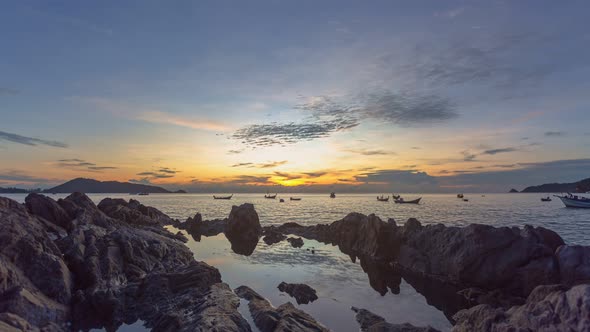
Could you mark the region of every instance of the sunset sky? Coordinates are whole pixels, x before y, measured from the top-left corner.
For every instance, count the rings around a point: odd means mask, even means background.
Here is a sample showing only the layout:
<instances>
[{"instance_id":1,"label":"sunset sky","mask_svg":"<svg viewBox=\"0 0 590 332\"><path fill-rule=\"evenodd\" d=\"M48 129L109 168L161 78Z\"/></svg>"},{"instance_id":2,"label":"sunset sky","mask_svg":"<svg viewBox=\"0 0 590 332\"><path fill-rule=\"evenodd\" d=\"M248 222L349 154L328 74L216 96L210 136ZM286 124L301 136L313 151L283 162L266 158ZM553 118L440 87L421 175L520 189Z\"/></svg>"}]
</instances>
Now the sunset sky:
<instances>
[{"instance_id":1,"label":"sunset sky","mask_svg":"<svg viewBox=\"0 0 590 332\"><path fill-rule=\"evenodd\" d=\"M283 190L310 192L335 191L382 192L500 192L548 182L577 181L590 175L590 2L582 1L313 1L3 1L0 19L0 186L49 187L77 177L148 183L196 192L227 192L281 190L277 185L296 187Z\"/></svg>"}]
</instances>

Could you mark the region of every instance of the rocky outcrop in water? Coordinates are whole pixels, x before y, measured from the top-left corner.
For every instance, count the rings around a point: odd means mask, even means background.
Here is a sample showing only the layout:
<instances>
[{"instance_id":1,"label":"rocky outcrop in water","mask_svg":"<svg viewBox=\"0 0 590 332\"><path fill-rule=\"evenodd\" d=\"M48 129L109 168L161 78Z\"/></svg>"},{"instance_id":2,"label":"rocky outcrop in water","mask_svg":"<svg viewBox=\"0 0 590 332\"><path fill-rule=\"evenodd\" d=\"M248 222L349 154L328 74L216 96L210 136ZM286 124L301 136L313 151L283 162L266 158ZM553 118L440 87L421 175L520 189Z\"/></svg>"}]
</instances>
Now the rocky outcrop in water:
<instances>
[{"instance_id":1,"label":"rocky outcrop in water","mask_svg":"<svg viewBox=\"0 0 590 332\"><path fill-rule=\"evenodd\" d=\"M423 226L415 219L410 219L400 228L394 221L385 223L374 215L367 216L357 213L351 213L343 219L328 225L302 226L293 223L284 225L277 228L286 234L294 234L328 243L337 244L341 251L354 257L359 256L370 258L378 261L393 262L406 272L437 279L466 288L477 287L490 290L497 289L505 289L518 296L526 296L538 285L557 283L561 280L555 252L558 247L564 244L563 240L554 232L541 227L526 226L522 229L473 224L466 227L448 227L441 224Z\"/></svg>"},{"instance_id":2,"label":"rocky outcrop in water","mask_svg":"<svg viewBox=\"0 0 590 332\"><path fill-rule=\"evenodd\" d=\"M561 285L539 286L529 295L525 304L507 309L497 308L483 304L458 312L454 317L456 321L453 332L482 331L506 332L513 331L590 331L590 285L584 284L575 286L569 289Z\"/></svg>"},{"instance_id":3,"label":"rocky outcrop in water","mask_svg":"<svg viewBox=\"0 0 590 332\"><path fill-rule=\"evenodd\" d=\"M267 245L271 245L282 241L286 239L288 237L279 232L275 230L265 230L263 240Z\"/></svg>"},{"instance_id":4,"label":"rocky outcrop in water","mask_svg":"<svg viewBox=\"0 0 590 332\"><path fill-rule=\"evenodd\" d=\"M136 201L106 199L97 206L83 194L75 193L56 202L45 196L35 195L28 197L25 206L6 198L0 198L0 330L12 329L62 331L96 328L114 330L124 322L130 323L140 319L150 328L161 331L192 331L197 325L201 331L250 331L250 327L237 310L239 299L221 279L219 272L213 267L194 260L192 253L182 242L183 237L169 232L161 226L172 220L156 209L144 206Z\"/></svg>"},{"instance_id":5,"label":"rocky outcrop in water","mask_svg":"<svg viewBox=\"0 0 590 332\"><path fill-rule=\"evenodd\" d=\"M248 307L256 325L262 332L305 332L309 331L314 332L327 332L329 330L313 319L310 315L299 309L289 302L283 304L276 308L271 305L270 302L250 288L246 286L241 286L234 290L238 296L248 301Z\"/></svg>"},{"instance_id":6,"label":"rocky outcrop in water","mask_svg":"<svg viewBox=\"0 0 590 332\"><path fill-rule=\"evenodd\" d=\"M262 233L262 228L259 221L258 215L254 208L253 204L245 203L239 206L233 206L229 216L225 230L225 234L227 238L231 243L232 250L238 254L247 255L251 255L257 244Z\"/></svg>"},{"instance_id":7,"label":"rocky outcrop in water","mask_svg":"<svg viewBox=\"0 0 590 332\"><path fill-rule=\"evenodd\" d=\"M288 294L295 299L298 304L307 304L314 301L318 299L317 295L316 290L309 286L310 285L296 283L296 284L287 283L285 282L281 282L278 287L279 290Z\"/></svg>"},{"instance_id":8,"label":"rocky outcrop in water","mask_svg":"<svg viewBox=\"0 0 590 332\"><path fill-rule=\"evenodd\" d=\"M429 326L427 327L416 327L408 323L400 324L392 324L388 322L382 317L375 314L365 309L361 309L354 307L350 309L356 313L356 320L360 325L361 331L366 332L437 332L439 331Z\"/></svg>"},{"instance_id":9,"label":"rocky outcrop in water","mask_svg":"<svg viewBox=\"0 0 590 332\"><path fill-rule=\"evenodd\" d=\"M291 245L291 246L295 248L299 248L303 246L304 245L304 241L299 237L295 238L296 237L290 237L286 239Z\"/></svg>"}]
</instances>

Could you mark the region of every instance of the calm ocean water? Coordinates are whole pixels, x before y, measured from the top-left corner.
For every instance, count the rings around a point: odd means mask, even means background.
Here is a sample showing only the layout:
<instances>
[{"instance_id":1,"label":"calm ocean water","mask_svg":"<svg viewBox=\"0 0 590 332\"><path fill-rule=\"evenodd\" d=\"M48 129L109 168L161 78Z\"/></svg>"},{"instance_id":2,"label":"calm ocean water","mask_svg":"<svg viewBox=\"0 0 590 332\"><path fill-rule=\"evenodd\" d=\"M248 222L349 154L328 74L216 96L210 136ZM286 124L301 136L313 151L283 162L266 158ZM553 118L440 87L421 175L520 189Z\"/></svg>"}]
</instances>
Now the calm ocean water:
<instances>
[{"instance_id":1,"label":"calm ocean water","mask_svg":"<svg viewBox=\"0 0 590 332\"><path fill-rule=\"evenodd\" d=\"M476 223L487 224L495 226L521 226L528 224L547 227L559 233L568 244L590 244L590 209L568 209L556 198L551 202L540 202L541 194L485 194L485 198L478 194L467 194L468 202L464 202L449 194L428 194L424 195L402 194L407 199L423 197L420 205L396 204L392 202L378 202L376 198L377 194L338 194L337 199L331 199L327 195L296 194L284 195L285 203L279 203L280 194L276 199L265 199L262 194L237 194L230 200L213 200L212 195L206 194L152 194L148 196L132 196L125 194L89 194L96 203L106 197L135 198L144 204L156 207L172 217L184 220L198 212L202 214L204 219L224 218L228 216L232 205L238 205L247 202L254 204L262 224L280 224L293 221L303 224L329 223L342 218L350 212L358 212L366 214L374 213L383 219L394 218L399 224L414 216L424 224L437 223L460 226ZM25 194L3 194L24 203ZM289 201L289 196L302 197L302 201ZM67 196L59 194L50 196L56 199Z\"/></svg>"},{"instance_id":2,"label":"calm ocean water","mask_svg":"<svg viewBox=\"0 0 590 332\"><path fill-rule=\"evenodd\" d=\"M350 306L366 308L394 323L408 322L419 326L430 325L442 331L449 331L453 325L441 309L435 306L437 301L419 292L407 281L402 279L398 294L391 291L383 292L383 287L388 281L388 275L369 269L371 275L364 271L359 262L353 262L336 247L305 239L304 248L293 248L285 241L269 246L261 240L251 256L243 256L232 252L229 243L223 234L212 237L203 237L198 241L187 235L190 241L186 244L193 252L197 260L202 260L219 269L223 280L233 288L243 285L248 285L267 298L276 306L289 301L295 304L293 299L278 291L277 287L280 282L305 283L317 290L319 299L311 304L297 306L334 331L360 331ZM335 200L323 195L286 195L284 204L278 200L265 199L262 194L237 194L230 200L213 200L211 195L199 194L152 194L148 196L133 196L117 194L90 194L91 198L97 203L105 197L133 198L158 208L172 217L183 220L199 211L205 219L226 218L232 206L246 202L254 203L262 224L280 224L293 221L303 224L329 223L342 218L349 212L374 213L383 219L393 218L401 224L410 217L418 218L423 224L436 223L461 226L473 223L479 223L497 226L522 226L526 224L543 226L556 231L570 244L590 244L590 210L564 208L560 201L540 202L541 194L480 194L466 195L470 202L464 202L453 195L435 194L424 195L420 205L401 205L391 202L378 202L373 194L339 194ZM144 331L140 321L123 327L119 331ZM246 303L242 302L240 312L252 323ZM4 195L24 203L25 195ZM289 196L301 197L302 201L288 201ZM405 199L417 198L415 194L404 194ZM433 284L423 287L438 290ZM67 195L50 195L56 199Z\"/></svg>"}]
</instances>

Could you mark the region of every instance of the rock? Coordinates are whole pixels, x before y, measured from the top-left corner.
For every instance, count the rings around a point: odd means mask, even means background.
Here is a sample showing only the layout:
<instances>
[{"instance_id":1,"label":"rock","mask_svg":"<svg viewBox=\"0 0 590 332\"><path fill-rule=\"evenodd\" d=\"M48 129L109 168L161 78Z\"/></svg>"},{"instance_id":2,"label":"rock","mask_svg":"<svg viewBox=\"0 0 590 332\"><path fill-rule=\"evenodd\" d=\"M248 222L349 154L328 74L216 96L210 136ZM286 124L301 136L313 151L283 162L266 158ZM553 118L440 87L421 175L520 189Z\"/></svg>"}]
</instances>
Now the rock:
<instances>
[{"instance_id":1,"label":"rock","mask_svg":"<svg viewBox=\"0 0 590 332\"><path fill-rule=\"evenodd\" d=\"M200 226L202 222L202 217L200 213L196 213L194 217L193 218L189 217L186 221L184 227L189 233L199 233L200 229Z\"/></svg>"},{"instance_id":2,"label":"rock","mask_svg":"<svg viewBox=\"0 0 590 332\"><path fill-rule=\"evenodd\" d=\"M173 220L154 207L148 207L135 200L132 199L127 202L122 199L117 199L105 198L99 203L98 208L107 215L112 218L123 221L130 224L141 225L152 225L150 226L167 225L172 224Z\"/></svg>"},{"instance_id":3,"label":"rock","mask_svg":"<svg viewBox=\"0 0 590 332\"><path fill-rule=\"evenodd\" d=\"M216 268L194 260L192 252L181 242L187 239L181 234L174 234L161 227L168 218L155 209L143 206L138 201L106 200L101 206L112 218L103 213L86 195L75 193L55 204L49 199L34 197L28 199L29 209L9 199L0 198L0 296L0 330L61 331L98 329L115 330L125 322L144 321L147 327L162 331L192 331L196 328L205 331L250 331L250 327L238 311L239 299L226 284L221 283L221 276ZM53 224L61 214L60 207L73 222L69 232L60 237L52 237L50 232L60 227Z\"/></svg>"},{"instance_id":4,"label":"rock","mask_svg":"<svg viewBox=\"0 0 590 332\"><path fill-rule=\"evenodd\" d=\"M401 274L394 268L393 264L375 260L369 257L360 257L360 263L361 267L368 276L370 286L381 295L383 296L387 294L389 289L394 294L400 294Z\"/></svg>"},{"instance_id":5,"label":"rock","mask_svg":"<svg viewBox=\"0 0 590 332\"><path fill-rule=\"evenodd\" d=\"M486 291L486 290L473 287L459 291L458 294L464 297L468 302L469 307L475 306L481 304L486 304L496 308L509 308L515 305L521 305L525 303L526 299L519 297L514 296L508 293L501 290Z\"/></svg>"},{"instance_id":6,"label":"rock","mask_svg":"<svg viewBox=\"0 0 590 332\"><path fill-rule=\"evenodd\" d=\"M529 236L537 231L533 228L522 234L520 229L507 227L495 228L491 226L473 224L463 228L449 227L440 224L422 227L418 230L413 224L410 230L406 230L408 225L403 227L404 240L396 259L400 267L414 273L433 276L445 279L449 282L462 285L487 289L505 288L517 296L527 296L534 287L543 284L551 284L559 281L558 267L553 257L552 243L547 243L544 236Z\"/></svg>"},{"instance_id":7,"label":"rock","mask_svg":"<svg viewBox=\"0 0 590 332\"><path fill-rule=\"evenodd\" d=\"M316 290L309 286L305 284L293 284L281 282L278 287L279 290L288 294L296 299L297 304L307 304L314 301L318 299L316 292Z\"/></svg>"},{"instance_id":8,"label":"rock","mask_svg":"<svg viewBox=\"0 0 590 332\"><path fill-rule=\"evenodd\" d=\"M225 229L225 235L231 243L232 249L236 253L244 255L251 255L255 248L262 233L262 228L259 221L258 215L254 209L253 204L245 203L239 206L233 206L228 219L227 225Z\"/></svg>"},{"instance_id":9,"label":"rock","mask_svg":"<svg viewBox=\"0 0 590 332\"><path fill-rule=\"evenodd\" d=\"M241 286L234 290L239 297L249 301L248 307L256 325L262 332L292 332L315 331L320 331L325 332L329 330L316 321L309 315L303 311L297 308L289 302L275 308L265 299L249 287L245 286Z\"/></svg>"},{"instance_id":10,"label":"rock","mask_svg":"<svg viewBox=\"0 0 590 332\"><path fill-rule=\"evenodd\" d=\"M457 332L470 331L492 331L496 332L521 331L590 331L590 285L585 284L575 286L568 290L559 285L539 286L532 291L524 305L515 306L507 310L483 304L466 310L459 311L454 317L456 321L453 331Z\"/></svg>"},{"instance_id":11,"label":"rock","mask_svg":"<svg viewBox=\"0 0 590 332\"><path fill-rule=\"evenodd\" d=\"M360 325L361 331L366 332L436 332L439 331L429 326L427 327L416 327L408 323L400 324L392 324L387 322L384 318L373 313L365 309L361 309L354 307L350 309L356 313L356 320Z\"/></svg>"},{"instance_id":12,"label":"rock","mask_svg":"<svg viewBox=\"0 0 590 332\"><path fill-rule=\"evenodd\" d=\"M30 193L25 199L27 209L30 213L43 218L56 225L68 231L72 230L74 226L72 223L72 219L64 209L54 200L44 195L34 193Z\"/></svg>"},{"instance_id":13,"label":"rock","mask_svg":"<svg viewBox=\"0 0 590 332\"><path fill-rule=\"evenodd\" d=\"M304 241L299 237L295 238L294 237L290 237L286 239L291 245L291 246L295 248L299 248L303 246L304 245Z\"/></svg>"},{"instance_id":14,"label":"rock","mask_svg":"<svg viewBox=\"0 0 590 332\"><path fill-rule=\"evenodd\" d=\"M590 283L590 247L576 245L572 246L564 245L557 249L555 255L557 259L559 267L561 283L568 285L574 285L584 283Z\"/></svg>"},{"instance_id":15,"label":"rock","mask_svg":"<svg viewBox=\"0 0 590 332\"><path fill-rule=\"evenodd\" d=\"M287 237L281 233L273 230L274 231L266 231L264 234L266 235L263 237L263 241L268 245L271 245L282 241L286 239Z\"/></svg>"}]
</instances>

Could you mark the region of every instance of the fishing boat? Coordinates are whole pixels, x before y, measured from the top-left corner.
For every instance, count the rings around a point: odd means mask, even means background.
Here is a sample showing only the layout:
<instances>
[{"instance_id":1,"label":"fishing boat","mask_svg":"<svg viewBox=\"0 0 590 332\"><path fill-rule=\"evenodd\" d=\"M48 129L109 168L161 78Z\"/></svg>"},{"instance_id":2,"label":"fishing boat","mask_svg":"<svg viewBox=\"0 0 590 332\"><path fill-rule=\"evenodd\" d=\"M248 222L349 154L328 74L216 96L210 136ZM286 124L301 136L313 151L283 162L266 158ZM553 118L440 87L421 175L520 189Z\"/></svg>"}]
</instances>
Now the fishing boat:
<instances>
[{"instance_id":1,"label":"fishing boat","mask_svg":"<svg viewBox=\"0 0 590 332\"><path fill-rule=\"evenodd\" d=\"M150 194L146 192L141 192L139 193L138 194L138 195L142 196L146 196Z\"/></svg>"},{"instance_id":2,"label":"fishing boat","mask_svg":"<svg viewBox=\"0 0 590 332\"><path fill-rule=\"evenodd\" d=\"M559 198L564 204L566 207L575 208L590 208L590 198L583 197L575 195L569 193L566 195L561 196L557 195L553 195Z\"/></svg>"},{"instance_id":3,"label":"fishing boat","mask_svg":"<svg viewBox=\"0 0 590 332\"><path fill-rule=\"evenodd\" d=\"M457 198L462 198L460 199L464 198L464 194L457 194Z\"/></svg>"},{"instance_id":4,"label":"fishing boat","mask_svg":"<svg viewBox=\"0 0 590 332\"><path fill-rule=\"evenodd\" d=\"M273 195L267 194L263 197L269 199L275 199L277 195L278 194Z\"/></svg>"},{"instance_id":5,"label":"fishing boat","mask_svg":"<svg viewBox=\"0 0 590 332\"><path fill-rule=\"evenodd\" d=\"M402 198L401 197L401 195L398 195L392 194L392 197L394 200Z\"/></svg>"},{"instance_id":6,"label":"fishing boat","mask_svg":"<svg viewBox=\"0 0 590 332\"><path fill-rule=\"evenodd\" d=\"M336 198L336 196L334 192L331 192L330 194L330 198Z\"/></svg>"},{"instance_id":7,"label":"fishing boat","mask_svg":"<svg viewBox=\"0 0 590 332\"><path fill-rule=\"evenodd\" d=\"M228 196L217 196L213 195L213 198L217 200L230 200L233 196L233 194L232 194Z\"/></svg>"},{"instance_id":8,"label":"fishing boat","mask_svg":"<svg viewBox=\"0 0 590 332\"><path fill-rule=\"evenodd\" d=\"M465 202L468 202L470 200L466 198L463 198L464 203Z\"/></svg>"},{"instance_id":9,"label":"fishing boat","mask_svg":"<svg viewBox=\"0 0 590 332\"><path fill-rule=\"evenodd\" d=\"M381 197L377 196L377 199L378 201L387 202L389 201L389 196L385 197L382 194Z\"/></svg>"},{"instance_id":10,"label":"fishing boat","mask_svg":"<svg viewBox=\"0 0 590 332\"><path fill-rule=\"evenodd\" d=\"M396 199L394 202L398 204L419 204L421 197L416 199L407 201L402 198Z\"/></svg>"},{"instance_id":11,"label":"fishing boat","mask_svg":"<svg viewBox=\"0 0 590 332\"><path fill-rule=\"evenodd\" d=\"M301 201L301 198L298 198L290 197L290 200L293 201Z\"/></svg>"},{"instance_id":12,"label":"fishing boat","mask_svg":"<svg viewBox=\"0 0 590 332\"><path fill-rule=\"evenodd\" d=\"M545 202L549 202L553 200L548 196L549 197L543 198L541 198L541 201Z\"/></svg>"}]
</instances>

